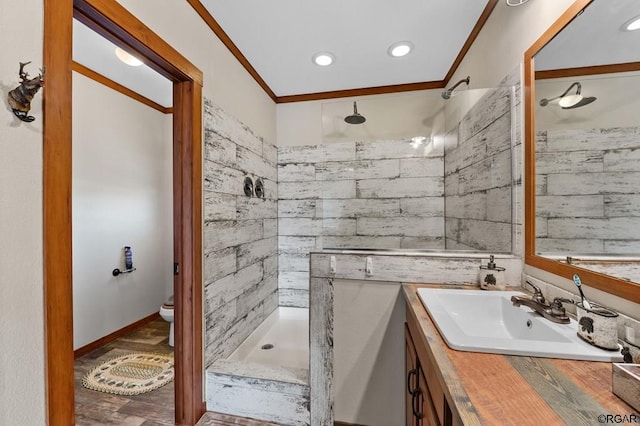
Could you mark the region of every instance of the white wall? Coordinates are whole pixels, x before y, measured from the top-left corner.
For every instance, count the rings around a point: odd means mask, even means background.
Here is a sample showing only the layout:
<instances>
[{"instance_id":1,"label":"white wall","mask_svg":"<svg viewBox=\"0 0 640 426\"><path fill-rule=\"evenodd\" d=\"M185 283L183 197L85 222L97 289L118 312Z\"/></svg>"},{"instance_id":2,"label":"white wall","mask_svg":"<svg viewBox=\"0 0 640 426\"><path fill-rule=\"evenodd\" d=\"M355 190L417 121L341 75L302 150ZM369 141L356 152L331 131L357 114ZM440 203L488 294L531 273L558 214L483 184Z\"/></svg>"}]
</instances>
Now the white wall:
<instances>
[{"instance_id":1,"label":"white wall","mask_svg":"<svg viewBox=\"0 0 640 426\"><path fill-rule=\"evenodd\" d=\"M405 403L404 394L404 336L405 306L400 283L351 280L334 280L334 384L335 420L352 424L395 426L404 425Z\"/></svg>"},{"instance_id":2,"label":"white wall","mask_svg":"<svg viewBox=\"0 0 640 426\"><path fill-rule=\"evenodd\" d=\"M16 425L23 424L41 425L45 423L43 262L42 225L42 127L43 121L41 103L46 94L46 87L36 97L32 105L32 114L38 118L31 124L22 123L13 117L6 106L0 114L0 279L0 369L3 373L0 391L0 424ZM262 135L275 141L275 105L232 56L186 2L166 0L162 1L130 1L122 2L170 43L205 72L205 94L227 109ZM4 104L7 91L17 85L18 62L32 60L34 68L27 69L33 76L42 64L43 32L43 0L23 0L18 4L8 0L0 0L0 53L0 86ZM101 110L97 105L93 110L99 115Z\"/></svg>"},{"instance_id":3,"label":"white wall","mask_svg":"<svg viewBox=\"0 0 640 426\"><path fill-rule=\"evenodd\" d=\"M523 62L525 52L560 15L572 4L575 0L534 0L518 7L508 7L503 0L499 2L453 76L450 82L455 82L467 76L471 77L470 88L494 87L519 64Z\"/></svg>"},{"instance_id":4,"label":"white wall","mask_svg":"<svg viewBox=\"0 0 640 426\"><path fill-rule=\"evenodd\" d=\"M275 104L228 50L195 11L186 1L164 0L117 0L121 4L189 60L204 73L203 95L210 99L224 110L248 126L256 134L275 144L276 138L276 111Z\"/></svg>"},{"instance_id":5,"label":"white wall","mask_svg":"<svg viewBox=\"0 0 640 426\"><path fill-rule=\"evenodd\" d=\"M160 306L173 291L172 132L164 123L171 123L172 115L162 113L75 72L73 78L73 185L72 200L73 222L73 278L74 348L82 347L159 310ZM111 272L115 268L124 269L123 246L132 246L135 272L114 277Z\"/></svg>"},{"instance_id":6,"label":"white wall","mask_svg":"<svg viewBox=\"0 0 640 426\"><path fill-rule=\"evenodd\" d=\"M13 425L24 424L45 425L44 372L42 233L42 98L47 95L45 88L36 95L31 112L37 120L29 124L21 122L12 115L6 103L0 116L0 233L0 299L2 303L0 312L0 369L3 373L0 391L0 424ZM33 76L42 64L42 1L23 1L19 8L2 3L0 18L0 51L4 52L0 65L0 84L3 102L7 92L17 85L18 61L34 61L26 70ZM99 122L105 117L98 102L85 106L85 112ZM28 38L24 32L24 16L29 16L34 20L30 24Z\"/></svg>"},{"instance_id":7,"label":"white wall","mask_svg":"<svg viewBox=\"0 0 640 426\"><path fill-rule=\"evenodd\" d=\"M24 0L18 5L8 0L0 0L0 7L0 87L2 107L0 113L0 370L0 425L30 424L39 426L45 423L43 303L42 204L42 107L43 89L39 92L32 103L31 115L37 117L33 123L23 123L13 116L6 102L6 93L18 85L18 62L33 61L26 70L34 77L42 63L42 0ZM28 29L24 29L27 16Z\"/></svg>"},{"instance_id":8,"label":"white wall","mask_svg":"<svg viewBox=\"0 0 640 426\"><path fill-rule=\"evenodd\" d=\"M436 137L444 132L443 112L445 104L440 95L443 90L438 89L401 93L363 96L350 98L277 104L277 146L317 145L336 142L411 138L415 136ZM357 111L368 119L365 123L358 125L351 125L344 122L344 117L353 114L353 101L357 101Z\"/></svg>"}]
</instances>

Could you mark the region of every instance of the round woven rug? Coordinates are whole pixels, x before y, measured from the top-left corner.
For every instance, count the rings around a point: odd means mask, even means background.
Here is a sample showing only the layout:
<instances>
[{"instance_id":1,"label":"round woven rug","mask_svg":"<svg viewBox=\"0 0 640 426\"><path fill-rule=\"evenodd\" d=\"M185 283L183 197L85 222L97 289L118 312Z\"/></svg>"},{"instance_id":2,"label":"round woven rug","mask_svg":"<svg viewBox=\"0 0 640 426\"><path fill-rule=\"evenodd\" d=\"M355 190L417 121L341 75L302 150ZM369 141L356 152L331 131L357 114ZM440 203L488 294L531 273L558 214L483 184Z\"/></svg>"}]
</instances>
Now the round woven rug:
<instances>
[{"instance_id":1,"label":"round woven rug","mask_svg":"<svg viewBox=\"0 0 640 426\"><path fill-rule=\"evenodd\" d=\"M169 383L174 377L174 360L172 355L164 355L149 353L130 353L109 360L97 366L83 377L82 383L85 388L118 395L137 395L157 389Z\"/></svg>"}]
</instances>

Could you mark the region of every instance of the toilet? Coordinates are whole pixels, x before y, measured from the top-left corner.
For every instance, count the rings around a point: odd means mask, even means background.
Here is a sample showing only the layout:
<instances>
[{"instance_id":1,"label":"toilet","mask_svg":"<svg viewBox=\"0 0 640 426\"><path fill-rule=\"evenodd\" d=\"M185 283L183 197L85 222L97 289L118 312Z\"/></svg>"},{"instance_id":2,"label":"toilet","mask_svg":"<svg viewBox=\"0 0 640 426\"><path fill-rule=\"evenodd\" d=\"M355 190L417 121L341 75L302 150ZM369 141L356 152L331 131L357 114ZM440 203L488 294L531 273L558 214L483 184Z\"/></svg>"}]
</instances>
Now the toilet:
<instances>
[{"instance_id":1,"label":"toilet","mask_svg":"<svg viewBox=\"0 0 640 426\"><path fill-rule=\"evenodd\" d=\"M174 345L174 297L172 296L167 299L167 300L161 307L159 313L162 318L166 321L170 323L169 340L169 344L172 348Z\"/></svg>"}]
</instances>

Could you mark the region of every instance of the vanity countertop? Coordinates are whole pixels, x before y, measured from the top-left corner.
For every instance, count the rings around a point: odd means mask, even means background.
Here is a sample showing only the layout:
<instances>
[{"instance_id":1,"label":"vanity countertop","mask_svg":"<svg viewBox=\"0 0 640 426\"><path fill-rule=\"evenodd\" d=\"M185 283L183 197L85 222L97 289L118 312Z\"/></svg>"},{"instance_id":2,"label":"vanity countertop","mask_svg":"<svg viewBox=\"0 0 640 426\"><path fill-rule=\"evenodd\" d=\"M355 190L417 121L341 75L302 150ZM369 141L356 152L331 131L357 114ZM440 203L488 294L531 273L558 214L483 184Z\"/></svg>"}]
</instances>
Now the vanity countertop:
<instances>
[{"instance_id":1,"label":"vanity countertop","mask_svg":"<svg viewBox=\"0 0 640 426\"><path fill-rule=\"evenodd\" d=\"M443 340L417 295L417 288L439 286L426 284L403 284L404 296L407 302L407 317L412 317L418 329L411 330L414 340L426 347L429 356L438 367L438 379L454 413L465 424L579 424L640 423L640 414L612 393L612 363L596 362L465 352L450 349ZM611 416L607 421L606 415L626 415L627 422L621 416L617 422Z\"/></svg>"}]
</instances>

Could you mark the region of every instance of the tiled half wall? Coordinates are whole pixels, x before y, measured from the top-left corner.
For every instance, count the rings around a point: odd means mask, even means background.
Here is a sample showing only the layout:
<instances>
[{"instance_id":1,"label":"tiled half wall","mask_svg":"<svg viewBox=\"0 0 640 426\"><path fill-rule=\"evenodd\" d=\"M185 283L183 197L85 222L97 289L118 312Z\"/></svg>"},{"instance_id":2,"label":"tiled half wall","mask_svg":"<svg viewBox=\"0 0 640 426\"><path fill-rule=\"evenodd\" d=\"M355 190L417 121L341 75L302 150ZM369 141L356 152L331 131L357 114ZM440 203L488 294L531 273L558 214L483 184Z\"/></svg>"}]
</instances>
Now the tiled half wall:
<instances>
[{"instance_id":1,"label":"tiled half wall","mask_svg":"<svg viewBox=\"0 0 640 426\"><path fill-rule=\"evenodd\" d=\"M217 359L226 357L278 306L277 262L277 152L276 147L256 135L249 128L205 98L204 109L204 257L205 315L205 366L209 366ZM246 197L242 184L247 176L253 179L260 178L264 182L265 198Z\"/></svg>"}]
</instances>

